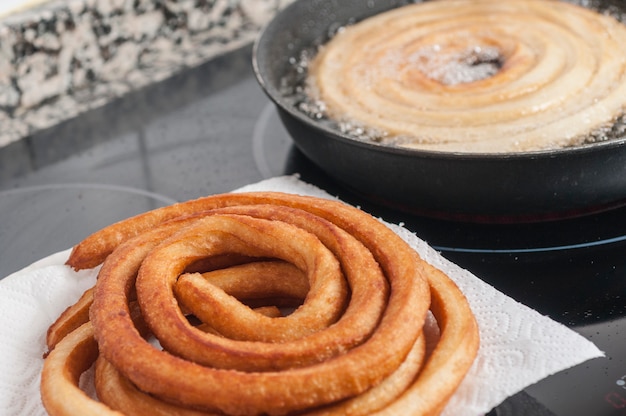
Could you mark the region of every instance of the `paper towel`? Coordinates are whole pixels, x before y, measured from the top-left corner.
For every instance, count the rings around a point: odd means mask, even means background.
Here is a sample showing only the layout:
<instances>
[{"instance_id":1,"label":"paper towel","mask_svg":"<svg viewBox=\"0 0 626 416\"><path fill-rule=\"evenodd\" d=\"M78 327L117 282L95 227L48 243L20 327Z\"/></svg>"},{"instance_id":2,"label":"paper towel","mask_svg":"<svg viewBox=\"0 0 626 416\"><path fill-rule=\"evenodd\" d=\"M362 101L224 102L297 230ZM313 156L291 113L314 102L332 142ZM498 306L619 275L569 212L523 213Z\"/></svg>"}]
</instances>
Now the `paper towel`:
<instances>
[{"instance_id":1,"label":"paper towel","mask_svg":"<svg viewBox=\"0 0 626 416\"><path fill-rule=\"evenodd\" d=\"M590 359L602 357L603 353L593 344L575 332L504 295L469 272L448 261L414 234L399 225L387 224L418 252L424 260L447 273L459 286L468 299L479 325L481 344L475 363L444 411L445 416L482 416L508 397L550 375ZM95 282L97 269L75 272L63 265L69 254L68 250L48 257L0 281L0 407L4 415L37 416L46 414L39 397L39 382L45 348L44 342L47 328L60 313ZM234 192L269 190L331 198L325 191L301 181L297 176L284 176L270 179L241 188Z\"/></svg>"}]
</instances>

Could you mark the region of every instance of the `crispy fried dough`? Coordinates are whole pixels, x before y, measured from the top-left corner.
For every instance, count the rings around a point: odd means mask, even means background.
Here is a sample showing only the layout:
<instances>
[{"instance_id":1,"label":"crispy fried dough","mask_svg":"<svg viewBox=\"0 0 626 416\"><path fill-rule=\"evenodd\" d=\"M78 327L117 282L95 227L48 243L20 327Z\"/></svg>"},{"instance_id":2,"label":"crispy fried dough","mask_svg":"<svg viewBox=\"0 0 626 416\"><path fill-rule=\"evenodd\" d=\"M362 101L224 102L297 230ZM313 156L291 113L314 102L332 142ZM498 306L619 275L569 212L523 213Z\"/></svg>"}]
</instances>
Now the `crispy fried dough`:
<instances>
[{"instance_id":1,"label":"crispy fried dough","mask_svg":"<svg viewBox=\"0 0 626 416\"><path fill-rule=\"evenodd\" d=\"M89 321L89 309L93 301L93 288L88 288L81 296L77 302L67 308L63 312L48 329L46 336L46 344L49 351L53 349L56 344L68 334L79 327L83 324Z\"/></svg>"},{"instance_id":2,"label":"crispy fried dough","mask_svg":"<svg viewBox=\"0 0 626 416\"><path fill-rule=\"evenodd\" d=\"M108 406L93 400L78 387L80 375L92 366L98 356L98 347L93 336L93 328L91 323L87 322L70 333L60 341L46 359L42 373L41 386L41 395L43 404L49 414L54 415L80 416L89 415L116 416L123 416L123 414L112 410Z\"/></svg>"},{"instance_id":3,"label":"crispy fried dough","mask_svg":"<svg viewBox=\"0 0 626 416\"><path fill-rule=\"evenodd\" d=\"M104 372L97 384L126 390L128 397L147 397L185 411L247 415L300 413L329 414L367 414L393 408L398 401L419 402L409 414L429 414L441 410L472 364L478 347L478 329L465 298L448 277L424 262L402 239L381 222L358 209L336 201L278 193L266 192L218 195L151 211L107 227L76 245L67 263L76 269L101 265L90 311L90 321L102 360L111 371ZM246 301L269 297L303 298L292 313L277 315L275 306L268 313L252 310ZM430 308L440 325L441 337L431 356L423 357L424 325ZM159 345L144 337L141 324L133 320L131 302L136 298L143 318ZM261 290L262 274L245 281L253 270L265 272L267 289ZM64 344L62 340L50 354L57 362L55 350ZM47 379L59 377L58 368Z\"/></svg>"}]
</instances>

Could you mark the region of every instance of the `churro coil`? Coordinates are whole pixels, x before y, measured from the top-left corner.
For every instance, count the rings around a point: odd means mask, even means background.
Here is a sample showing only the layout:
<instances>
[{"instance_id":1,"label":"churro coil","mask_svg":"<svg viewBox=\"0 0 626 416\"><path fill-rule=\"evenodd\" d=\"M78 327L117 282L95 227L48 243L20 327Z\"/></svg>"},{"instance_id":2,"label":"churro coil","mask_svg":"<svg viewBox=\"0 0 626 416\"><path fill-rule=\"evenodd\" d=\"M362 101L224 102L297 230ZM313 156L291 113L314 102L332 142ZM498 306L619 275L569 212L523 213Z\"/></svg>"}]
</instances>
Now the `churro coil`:
<instances>
[{"instance_id":1,"label":"churro coil","mask_svg":"<svg viewBox=\"0 0 626 416\"><path fill-rule=\"evenodd\" d=\"M614 18L570 3L551 0L435 0L401 7L364 20L341 31L322 47L310 66L309 85L313 95L325 104L329 116L344 125L364 126L386 142L410 148L451 152L489 153L520 152L559 148L583 143L604 129L609 129L623 114L626 89L626 54L622 51L626 40L626 27Z\"/></svg>"}]
</instances>

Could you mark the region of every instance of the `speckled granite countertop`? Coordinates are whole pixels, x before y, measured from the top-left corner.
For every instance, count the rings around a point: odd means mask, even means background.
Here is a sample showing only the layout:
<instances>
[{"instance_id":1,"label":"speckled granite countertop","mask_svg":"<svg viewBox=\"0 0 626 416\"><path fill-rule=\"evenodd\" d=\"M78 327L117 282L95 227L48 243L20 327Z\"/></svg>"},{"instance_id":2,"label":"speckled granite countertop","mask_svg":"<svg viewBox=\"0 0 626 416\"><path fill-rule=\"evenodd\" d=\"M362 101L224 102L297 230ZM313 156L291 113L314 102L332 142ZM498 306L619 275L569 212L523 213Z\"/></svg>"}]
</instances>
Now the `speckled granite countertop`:
<instances>
[{"instance_id":1,"label":"speckled granite countertop","mask_svg":"<svg viewBox=\"0 0 626 416\"><path fill-rule=\"evenodd\" d=\"M290 0L49 0L39 5L0 18L0 147L101 105L130 91L163 79L179 71L205 62L215 56L252 42L258 31L272 16Z\"/></svg>"}]
</instances>

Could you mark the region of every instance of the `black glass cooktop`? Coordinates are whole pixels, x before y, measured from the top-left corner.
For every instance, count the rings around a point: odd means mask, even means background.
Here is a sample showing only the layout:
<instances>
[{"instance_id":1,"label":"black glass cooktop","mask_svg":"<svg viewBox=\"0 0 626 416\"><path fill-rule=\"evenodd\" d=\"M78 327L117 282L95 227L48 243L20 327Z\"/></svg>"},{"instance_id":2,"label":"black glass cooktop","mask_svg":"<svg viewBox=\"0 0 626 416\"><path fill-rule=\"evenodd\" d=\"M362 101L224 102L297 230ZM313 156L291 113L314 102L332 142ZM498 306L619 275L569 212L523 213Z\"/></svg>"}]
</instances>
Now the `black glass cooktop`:
<instances>
[{"instance_id":1,"label":"black glass cooktop","mask_svg":"<svg viewBox=\"0 0 626 416\"><path fill-rule=\"evenodd\" d=\"M342 188L312 164L292 145L274 110L253 77L249 46L120 99L106 106L0 149L0 277L6 276L47 255L68 248L93 231L122 218L177 201L230 190L277 175L299 173L302 179L388 220L403 223L447 257L514 298L567 325L595 342L608 355L545 379L497 407L489 415L626 416L626 218L626 207L585 217L529 224L478 224L414 217L377 206Z\"/></svg>"}]
</instances>

